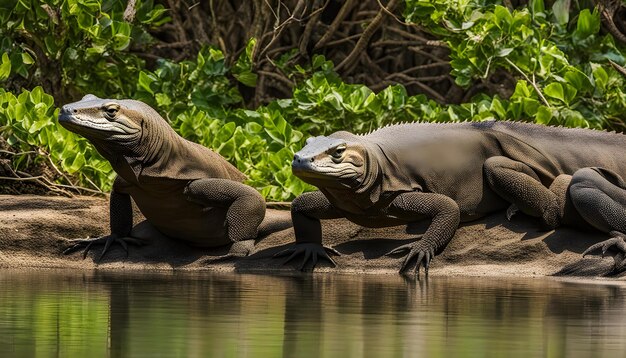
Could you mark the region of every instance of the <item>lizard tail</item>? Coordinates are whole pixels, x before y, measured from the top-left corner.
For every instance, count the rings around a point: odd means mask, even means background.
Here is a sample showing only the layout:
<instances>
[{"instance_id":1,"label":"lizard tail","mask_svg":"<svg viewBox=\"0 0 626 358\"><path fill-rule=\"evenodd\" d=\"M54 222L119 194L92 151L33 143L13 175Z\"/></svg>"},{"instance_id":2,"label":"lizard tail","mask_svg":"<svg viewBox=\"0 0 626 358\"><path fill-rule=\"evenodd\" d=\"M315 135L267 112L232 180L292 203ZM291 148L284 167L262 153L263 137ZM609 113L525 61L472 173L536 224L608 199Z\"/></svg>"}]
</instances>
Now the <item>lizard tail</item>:
<instances>
[{"instance_id":1,"label":"lizard tail","mask_svg":"<svg viewBox=\"0 0 626 358\"><path fill-rule=\"evenodd\" d=\"M272 233L284 230L293 226L290 211L286 210L267 209L265 216L258 228L258 237L263 237L268 235Z\"/></svg>"}]
</instances>

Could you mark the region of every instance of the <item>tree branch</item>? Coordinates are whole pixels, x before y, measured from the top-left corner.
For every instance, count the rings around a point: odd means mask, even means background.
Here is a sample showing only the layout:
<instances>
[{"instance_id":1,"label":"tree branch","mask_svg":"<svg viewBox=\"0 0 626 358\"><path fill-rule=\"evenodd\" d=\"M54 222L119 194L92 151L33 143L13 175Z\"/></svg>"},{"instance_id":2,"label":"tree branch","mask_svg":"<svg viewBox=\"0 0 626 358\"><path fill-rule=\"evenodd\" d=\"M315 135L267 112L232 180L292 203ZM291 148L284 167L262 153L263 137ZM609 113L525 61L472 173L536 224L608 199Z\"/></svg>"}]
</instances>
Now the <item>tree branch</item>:
<instances>
[{"instance_id":1,"label":"tree branch","mask_svg":"<svg viewBox=\"0 0 626 358\"><path fill-rule=\"evenodd\" d=\"M393 10L397 4L397 0L390 0L386 8L381 9L377 15L367 27L364 31L361 37L350 54L336 67L336 70L339 70L343 68L349 68L353 66L353 65L360 56L367 46L371 38L376 31L382 23L387 12Z\"/></svg>"},{"instance_id":2,"label":"tree branch","mask_svg":"<svg viewBox=\"0 0 626 358\"><path fill-rule=\"evenodd\" d=\"M324 35L322 37L316 44L313 49L316 50L324 46L332 37L342 22L352 9L355 2L355 0L347 0L342 7Z\"/></svg>"},{"instance_id":3,"label":"tree branch","mask_svg":"<svg viewBox=\"0 0 626 358\"><path fill-rule=\"evenodd\" d=\"M124 21L131 23L133 22L136 12L136 0L129 0L126 8L123 14L123 17Z\"/></svg>"}]
</instances>

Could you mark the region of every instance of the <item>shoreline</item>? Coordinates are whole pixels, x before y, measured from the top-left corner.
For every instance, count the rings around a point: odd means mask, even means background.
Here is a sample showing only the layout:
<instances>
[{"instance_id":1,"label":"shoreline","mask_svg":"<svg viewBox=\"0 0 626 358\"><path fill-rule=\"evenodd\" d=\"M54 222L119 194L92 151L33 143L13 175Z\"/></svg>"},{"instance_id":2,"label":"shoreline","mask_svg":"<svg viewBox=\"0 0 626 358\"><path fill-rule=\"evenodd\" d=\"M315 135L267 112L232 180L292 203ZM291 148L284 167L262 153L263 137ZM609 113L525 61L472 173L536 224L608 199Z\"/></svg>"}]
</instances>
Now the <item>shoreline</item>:
<instances>
[{"instance_id":1,"label":"shoreline","mask_svg":"<svg viewBox=\"0 0 626 358\"><path fill-rule=\"evenodd\" d=\"M121 272L230 272L260 274L293 274L296 264L281 265L283 259L272 259L273 255L293 243L293 229L288 229L273 233L258 242L254 253L247 258L210 265L203 263L226 253L229 248L203 249L192 247L161 235L137 214L132 235L150 242L141 248L130 246L128 258L120 246L113 246L99 265L95 262L100 246L91 251L84 261L80 252L69 255L61 255L69 239L107 234L108 228L108 202L105 198L87 197L66 198L62 197L21 195L0 195L0 269L62 270L69 269ZM582 259L581 253L592 244L607 238L603 233L577 231L569 228L562 228L552 231L541 231L533 218L518 214L511 222L506 220L503 212L461 226L447 248L435 258L429 271L429 277L551 277L602 282L626 281L626 273L606 277L612 267L613 259L609 257L591 256ZM383 255L388 251L411 240L414 235L407 234L403 226L378 229L363 228L343 219L323 221L324 244L332 246L343 254L336 258L339 267L333 268L323 263L314 272L356 275L397 275L403 256L390 257ZM286 211L269 209L267 215L289 215Z\"/></svg>"}]
</instances>

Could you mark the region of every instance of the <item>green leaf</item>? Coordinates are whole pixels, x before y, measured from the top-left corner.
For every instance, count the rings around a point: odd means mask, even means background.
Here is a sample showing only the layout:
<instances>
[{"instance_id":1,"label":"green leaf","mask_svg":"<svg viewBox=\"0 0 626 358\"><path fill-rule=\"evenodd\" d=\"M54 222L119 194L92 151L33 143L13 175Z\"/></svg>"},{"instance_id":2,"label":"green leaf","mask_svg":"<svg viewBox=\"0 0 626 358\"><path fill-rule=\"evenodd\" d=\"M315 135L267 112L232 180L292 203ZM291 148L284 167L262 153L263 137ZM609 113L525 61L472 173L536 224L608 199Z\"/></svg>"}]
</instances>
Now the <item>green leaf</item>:
<instances>
[{"instance_id":1,"label":"green leaf","mask_svg":"<svg viewBox=\"0 0 626 358\"><path fill-rule=\"evenodd\" d=\"M514 49L512 48L506 48L499 50L496 55L498 57L505 57L509 55Z\"/></svg>"},{"instance_id":2,"label":"green leaf","mask_svg":"<svg viewBox=\"0 0 626 358\"><path fill-rule=\"evenodd\" d=\"M10 61L8 53L6 53L6 52L2 54L2 61L0 65L0 81L2 81L6 80L9 76L11 72L11 61Z\"/></svg>"},{"instance_id":3,"label":"green leaf","mask_svg":"<svg viewBox=\"0 0 626 358\"><path fill-rule=\"evenodd\" d=\"M560 113L564 123L563 124L569 127L588 127L588 124L584 117L580 112L568 109L569 108L564 108Z\"/></svg>"},{"instance_id":4,"label":"green leaf","mask_svg":"<svg viewBox=\"0 0 626 358\"><path fill-rule=\"evenodd\" d=\"M494 9L494 16L495 14L496 23L499 27L504 28L503 24L504 25L509 25L513 22L513 18L510 12L507 8L500 5L496 5Z\"/></svg>"},{"instance_id":5,"label":"green leaf","mask_svg":"<svg viewBox=\"0 0 626 358\"><path fill-rule=\"evenodd\" d=\"M530 0L530 6L532 13L536 16L540 14L545 17L544 11L545 12L544 0Z\"/></svg>"},{"instance_id":6,"label":"green leaf","mask_svg":"<svg viewBox=\"0 0 626 358\"><path fill-rule=\"evenodd\" d=\"M574 86L567 84L563 84L563 87L565 102L568 106L575 99L578 92L576 88Z\"/></svg>"},{"instance_id":7,"label":"green leaf","mask_svg":"<svg viewBox=\"0 0 626 358\"><path fill-rule=\"evenodd\" d=\"M535 122L541 124L547 125L551 123L550 122L552 118L552 111L548 108L544 106L540 106L537 111L537 113L535 117Z\"/></svg>"},{"instance_id":8,"label":"green leaf","mask_svg":"<svg viewBox=\"0 0 626 358\"><path fill-rule=\"evenodd\" d=\"M601 65L596 64L592 64L592 71L596 87L602 91L604 91L606 88L609 78L608 74L607 73Z\"/></svg>"},{"instance_id":9,"label":"green leaf","mask_svg":"<svg viewBox=\"0 0 626 358\"><path fill-rule=\"evenodd\" d=\"M216 141L221 144L226 142L231 139L236 128L236 124L233 122L229 122L222 126L222 127L215 137L214 139L214 143Z\"/></svg>"},{"instance_id":10,"label":"green leaf","mask_svg":"<svg viewBox=\"0 0 626 358\"><path fill-rule=\"evenodd\" d=\"M22 63L29 65L34 63L34 60L29 53L25 52L22 52L21 55L22 59Z\"/></svg>"},{"instance_id":11,"label":"green leaf","mask_svg":"<svg viewBox=\"0 0 626 358\"><path fill-rule=\"evenodd\" d=\"M581 90L587 90L591 84L587 76L578 69L573 68L573 69L566 72L564 76L565 80L576 89L580 91Z\"/></svg>"},{"instance_id":12,"label":"green leaf","mask_svg":"<svg viewBox=\"0 0 626 358\"><path fill-rule=\"evenodd\" d=\"M523 111L526 115L531 117L536 115L538 109L540 105L539 101L533 98L523 98L522 101L522 107Z\"/></svg>"},{"instance_id":13,"label":"green leaf","mask_svg":"<svg viewBox=\"0 0 626 358\"><path fill-rule=\"evenodd\" d=\"M216 150L218 153L228 159L234 157L236 150L236 144L234 138L232 138L222 143Z\"/></svg>"},{"instance_id":14,"label":"green leaf","mask_svg":"<svg viewBox=\"0 0 626 358\"><path fill-rule=\"evenodd\" d=\"M519 80L516 84L516 86L513 94L511 98L512 99L519 98L530 97L532 92L533 92L529 87L527 82L523 80Z\"/></svg>"},{"instance_id":15,"label":"green leaf","mask_svg":"<svg viewBox=\"0 0 626 358\"><path fill-rule=\"evenodd\" d=\"M570 4L571 0L558 0L554 2L552 7L553 13L556 19L558 24L563 25L567 24L569 22L569 18Z\"/></svg>"},{"instance_id":16,"label":"green leaf","mask_svg":"<svg viewBox=\"0 0 626 358\"><path fill-rule=\"evenodd\" d=\"M558 99L564 102L566 102L562 85L559 83L551 83L544 87L543 91L545 95L550 97L553 98Z\"/></svg>"},{"instance_id":17,"label":"green leaf","mask_svg":"<svg viewBox=\"0 0 626 358\"><path fill-rule=\"evenodd\" d=\"M492 112L496 113L500 119L506 119L506 110L503 106L501 101L496 97L495 97L492 102L489 110Z\"/></svg>"},{"instance_id":18,"label":"green leaf","mask_svg":"<svg viewBox=\"0 0 626 358\"><path fill-rule=\"evenodd\" d=\"M312 68L315 69L317 69L321 67L324 63L326 61L324 56L322 55L315 55L313 58L312 64Z\"/></svg>"},{"instance_id":19,"label":"green leaf","mask_svg":"<svg viewBox=\"0 0 626 358\"><path fill-rule=\"evenodd\" d=\"M129 23L125 22L114 22L112 27L113 35L113 46L114 50L119 51L125 50L129 46L131 39L130 35L131 33L131 27Z\"/></svg>"},{"instance_id":20,"label":"green leaf","mask_svg":"<svg viewBox=\"0 0 626 358\"><path fill-rule=\"evenodd\" d=\"M76 173L77 172L81 170L86 163L85 159L84 154L80 152L76 152L74 158L72 162L67 169L70 174Z\"/></svg>"},{"instance_id":21,"label":"green leaf","mask_svg":"<svg viewBox=\"0 0 626 358\"><path fill-rule=\"evenodd\" d=\"M138 84L140 88L148 92L153 95L155 94L151 88L152 83L157 81L156 77L143 71L141 71L139 75Z\"/></svg>"},{"instance_id":22,"label":"green leaf","mask_svg":"<svg viewBox=\"0 0 626 358\"><path fill-rule=\"evenodd\" d=\"M579 14L576 31L575 30L574 36L579 39L583 39L595 34L597 34L600 30L600 17L597 9L592 13L587 9L583 9Z\"/></svg>"},{"instance_id":23,"label":"green leaf","mask_svg":"<svg viewBox=\"0 0 626 358\"><path fill-rule=\"evenodd\" d=\"M161 107L167 107L171 105L172 104L172 100L171 99L167 94L163 93L157 93L155 96L156 101L158 106Z\"/></svg>"},{"instance_id":24,"label":"green leaf","mask_svg":"<svg viewBox=\"0 0 626 358\"><path fill-rule=\"evenodd\" d=\"M245 85L249 87L255 87L258 75L249 71L245 71L238 74L234 74L234 77L240 82Z\"/></svg>"}]
</instances>

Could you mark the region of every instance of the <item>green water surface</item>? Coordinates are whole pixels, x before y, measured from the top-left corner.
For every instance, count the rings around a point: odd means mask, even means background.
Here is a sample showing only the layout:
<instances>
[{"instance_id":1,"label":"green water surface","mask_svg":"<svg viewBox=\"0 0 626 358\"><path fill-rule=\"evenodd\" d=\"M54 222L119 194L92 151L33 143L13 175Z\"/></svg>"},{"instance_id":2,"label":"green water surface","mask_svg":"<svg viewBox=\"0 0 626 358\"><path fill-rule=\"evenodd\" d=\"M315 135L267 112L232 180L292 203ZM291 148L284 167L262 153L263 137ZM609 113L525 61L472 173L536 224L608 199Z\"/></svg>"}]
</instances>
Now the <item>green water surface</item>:
<instances>
[{"instance_id":1,"label":"green water surface","mask_svg":"<svg viewBox=\"0 0 626 358\"><path fill-rule=\"evenodd\" d=\"M2 270L0 274L0 357L342 357L626 357L626 286L616 282L585 282L548 279L515 279L430 277L428 281L407 280L398 275L338 275L324 274L281 276L226 273L164 273L142 274L62 271L58 272Z\"/></svg>"}]
</instances>

